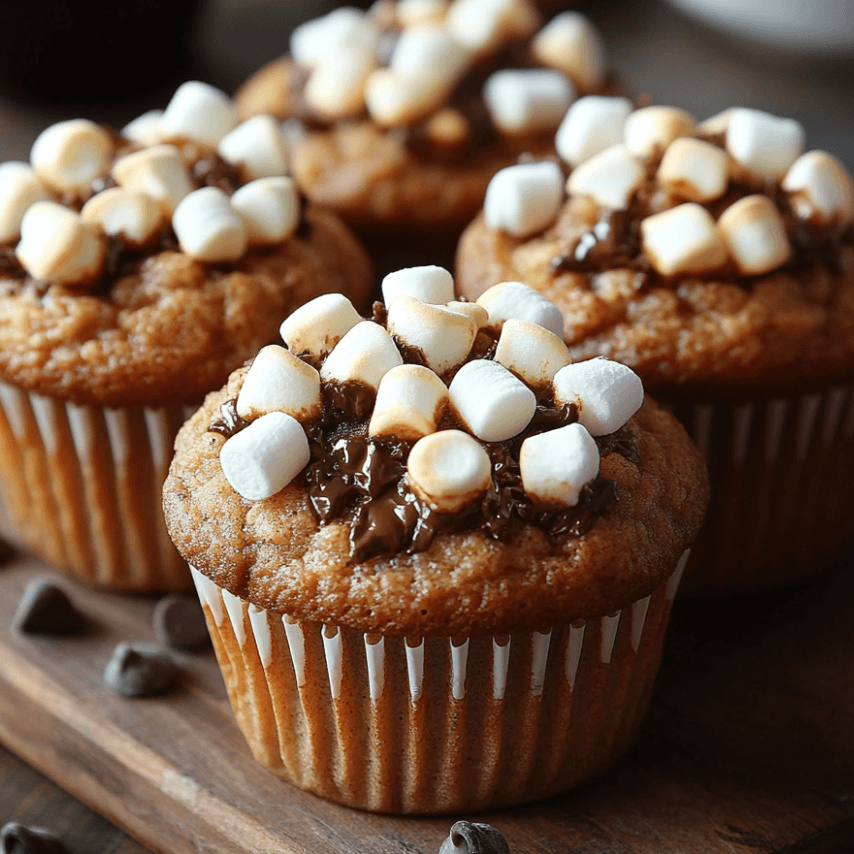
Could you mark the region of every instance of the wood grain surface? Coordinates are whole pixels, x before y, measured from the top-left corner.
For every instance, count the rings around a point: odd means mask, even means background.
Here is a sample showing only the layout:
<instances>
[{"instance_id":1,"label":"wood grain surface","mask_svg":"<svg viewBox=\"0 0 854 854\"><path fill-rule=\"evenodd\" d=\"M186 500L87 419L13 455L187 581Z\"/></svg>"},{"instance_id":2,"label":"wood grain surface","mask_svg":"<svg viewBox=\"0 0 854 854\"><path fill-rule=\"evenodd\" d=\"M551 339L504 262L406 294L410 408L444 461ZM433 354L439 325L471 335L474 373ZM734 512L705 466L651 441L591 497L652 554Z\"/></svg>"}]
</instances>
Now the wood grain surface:
<instances>
[{"instance_id":1,"label":"wood grain surface","mask_svg":"<svg viewBox=\"0 0 854 854\"><path fill-rule=\"evenodd\" d=\"M808 587L741 599L678 602L654 702L638 743L606 777L574 793L541 804L477 816L501 829L515 854L675 854L840 854L854 852L854 636L849 615L854 594L854 560L849 558ZM403 819L356 812L323 801L275 779L253 761L232 719L213 653L177 655L185 674L180 688L163 697L128 701L103 686L102 671L117 641L151 641L154 599L107 594L60 581L92 623L85 635L65 639L24 636L9 627L19 596L29 578L52 573L35 560L19 554L0 571L0 740L34 766L155 852L284 852L324 854L435 854L453 819Z\"/></svg>"}]
</instances>

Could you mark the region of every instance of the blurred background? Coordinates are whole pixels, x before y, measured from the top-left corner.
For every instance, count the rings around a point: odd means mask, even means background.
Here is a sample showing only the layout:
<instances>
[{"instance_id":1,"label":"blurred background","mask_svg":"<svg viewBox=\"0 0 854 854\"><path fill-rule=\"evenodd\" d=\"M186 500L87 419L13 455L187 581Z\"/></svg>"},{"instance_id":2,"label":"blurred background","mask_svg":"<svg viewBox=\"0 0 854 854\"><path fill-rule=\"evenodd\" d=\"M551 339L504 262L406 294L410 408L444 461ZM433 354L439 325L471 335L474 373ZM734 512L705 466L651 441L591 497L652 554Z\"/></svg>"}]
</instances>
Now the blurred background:
<instances>
[{"instance_id":1,"label":"blurred background","mask_svg":"<svg viewBox=\"0 0 854 854\"><path fill-rule=\"evenodd\" d=\"M1 0L5 34L0 60L0 159L26 159L33 139L43 127L62 118L84 117L121 126L147 109L164 107L177 85L187 78L201 79L231 93L261 65L285 52L294 25L341 5L330 0L55 0ZM701 119L732 105L751 106L800 120L806 128L808 148L823 148L837 154L854 172L854 0L588 0L569 4L546 0L550 13L571 5L589 14L605 36L612 64L634 95L648 94L654 102L684 107Z\"/></svg>"}]
</instances>

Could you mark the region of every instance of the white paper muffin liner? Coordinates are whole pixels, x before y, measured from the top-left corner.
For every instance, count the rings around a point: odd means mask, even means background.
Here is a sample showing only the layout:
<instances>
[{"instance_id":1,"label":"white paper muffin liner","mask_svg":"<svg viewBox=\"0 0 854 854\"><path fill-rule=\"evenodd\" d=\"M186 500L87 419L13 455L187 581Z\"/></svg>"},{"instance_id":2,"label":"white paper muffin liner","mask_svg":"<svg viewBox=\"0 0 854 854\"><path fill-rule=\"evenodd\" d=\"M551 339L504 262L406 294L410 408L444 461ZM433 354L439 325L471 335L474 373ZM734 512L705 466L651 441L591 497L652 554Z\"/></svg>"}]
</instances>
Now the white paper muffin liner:
<instances>
[{"instance_id":1,"label":"white paper muffin liner","mask_svg":"<svg viewBox=\"0 0 854 854\"><path fill-rule=\"evenodd\" d=\"M795 582L822 568L841 551L854 533L854 386L847 385L784 399L759 400L738 404L714 404L686 403L666 406L684 425L697 444L709 468L712 494L706 521L693 550L680 593L724 593L743 592Z\"/></svg>"},{"instance_id":2,"label":"white paper muffin liner","mask_svg":"<svg viewBox=\"0 0 854 854\"><path fill-rule=\"evenodd\" d=\"M160 408L80 406L59 399L30 393L10 384L0 383L0 492L8 518L11 537L58 569L88 583L120 590L161 591L189 588L189 570L170 540L162 517L161 492L171 458L174 439L187 413L181 406Z\"/></svg>"},{"instance_id":3,"label":"white paper muffin liner","mask_svg":"<svg viewBox=\"0 0 854 854\"><path fill-rule=\"evenodd\" d=\"M305 622L258 608L222 589L198 571L192 570L236 719L256 759L279 776L307 790L352 807L388 813L452 813L511 805L559 793L603 772L631 745L643 718L658 668L669 612L687 557L686 551L672 576L650 595L611 615L509 636L403 638Z\"/></svg>"}]
</instances>

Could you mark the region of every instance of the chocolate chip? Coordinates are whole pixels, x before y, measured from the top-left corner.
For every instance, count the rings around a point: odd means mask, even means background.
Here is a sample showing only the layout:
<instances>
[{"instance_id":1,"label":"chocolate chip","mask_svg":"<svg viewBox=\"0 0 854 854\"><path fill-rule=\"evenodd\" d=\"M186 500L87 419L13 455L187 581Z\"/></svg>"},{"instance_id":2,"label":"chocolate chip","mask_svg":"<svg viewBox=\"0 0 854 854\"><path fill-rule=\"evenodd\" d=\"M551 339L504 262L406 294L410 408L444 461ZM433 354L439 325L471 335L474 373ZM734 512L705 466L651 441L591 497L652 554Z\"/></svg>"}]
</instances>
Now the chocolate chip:
<instances>
[{"instance_id":1,"label":"chocolate chip","mask_svg":"<svg viewBox=\"0 0 854 854\"><path fill-rule=\"evenodd\" d=\"M13 623L22 632L36 634L63 635L72 634L80 631L85 627L86 619L82 613L77 610L63 589L47 579L33 579L28 584L21 598Z\"/></svg>"},{"instance_id":2,"label":"chocolate chip","mask_svg":"<svg viewBox=\"0 0 854 854\"><path fill-rule=\"evenodd\" d=\"M104 681L107 686L128 697L145 697L165 692L177 682L179 669L169 656L155 647L147 645L133 645L126 643L121 643L116 646L113 654L104 671Z\"/></svg>"},{"instance_id":3,"label":"chocolate chip","mask_svg":"<svg viewBox=\"0 0 854 854\"><path fill-rule=\"evenodd\" d=\"M9 822L0 829L0 843L2 843L2 854L68 854L68 850L62 841L43 828L32 828L13 822Z\"/></svg>"},{"instance_id":4,"label":"chocolate chip","mask_svg":"<svg viewBox=\"0 0 854 854\"><path fill-rule=\"evenodd\" d=\"M491 825L458 820L451 828L449 836L442 844L438 854L510 854L510 850L506 841L501 833Z\"/></svg>"},{"instance_id":5,"label":"chocolate chip","mask_svg":"<svg viewBox=\"0 0 854 854\"><path fill-rule=\"evenodd\" d=\"M204 612L197 598L181 594L171 594L159 600L154 611L153 620L155 639L163 646L181 649L194 649L210 643Z\"/></svg>"}]
</instances>

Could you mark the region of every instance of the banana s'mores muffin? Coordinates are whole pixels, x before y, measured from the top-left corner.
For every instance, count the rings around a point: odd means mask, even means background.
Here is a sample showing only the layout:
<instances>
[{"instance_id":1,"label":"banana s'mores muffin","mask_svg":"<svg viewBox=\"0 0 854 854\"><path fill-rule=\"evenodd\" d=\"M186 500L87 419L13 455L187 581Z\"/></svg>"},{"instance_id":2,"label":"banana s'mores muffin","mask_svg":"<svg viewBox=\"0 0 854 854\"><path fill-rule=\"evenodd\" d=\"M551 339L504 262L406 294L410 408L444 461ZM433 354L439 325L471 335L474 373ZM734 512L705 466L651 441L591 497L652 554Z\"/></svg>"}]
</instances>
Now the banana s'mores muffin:
<instances>
[{"instance_id":1,"label":"banana s'mores muffin","mask_svg":"<svg viewBox=\"0 0 854 854\"><path fill-rule=\"evenodd\" d=\"M698 442L710 467L713 497L707 524L683 584L685 590L721 593L775 585L806 576L840 551L854 530L854 193L851 178L839 160L824 151L804 151L804 131L797 122L750 109L732 109L698 126L685 111L655 106L613 119L596 104L579 101L570 109L557 136L557 148L572 170L562 197L563 180L551 162L499 172L488 190L484 213L466 232L458 250L458 280L462 294L473 300L498 277L520 279L555 302L565 314L564 336L574 359L602 355L625 362L642 376L646 388L674 410Z\"/></svg>"},{"instance_id":2,"label":"banana s'mores muffin","mask_svg":"<svg viewBox=\"0 0 854 854\"><path fill-rule=\"evenodd\" d=\"M232 103L220 92L197 82L182 85L162 115L149 115L120 134L83 119L50 126L34 142L30 161L0 164L0 491L16 537L47 561L85 581L125 590L163 590L188 586L190 575L165 533L159 498L175 435L186 414L262 346L276 339L279 320L294 308L328 289L344 290L358 303L367 299L372 275L366 254L337 216L310 205L302 207L292 179L286 177L287 153L276 122L265 116L239 125Z\"/></svg>"},{"instance_id":3,"label":"banana s'mores muffin","mask_svg":"<svg viewBox=\"0 0 854 854\"><path fill-rule=\"evenodd\" d=\"M565 12L546 23L530 0L461 0L430 2L404 0L378 3L368 12L343 7L297 28L290 39L290 55L263 68L240 88L235 98L242 117L265 111L285 120L293 136L293 175L310 199L331 206L387 253L391 226L408 238L399 251L416 252L412 232L417 229L426 254L435 262L438 239L448 242L450 255L460 232L480 209L487 184L493 173L528 151L541 156L552 152L553 133L566 109L578 95L599 91L607 84L607 68L602 41L590 22L578 12Z\"/></svg>"},{"instance_id":4,"label":"banana s'mores muffin","mask_svg":"<svg viewBox=\"0 0 854 854\"><path fill-rule=\"evenodd\" d=\"M631 370L607 359L571 364L558 332L563 321L555 307L518 282L497 286L487 306L454 301L451 275L437 267L400 270L383 282L388 311L378 302L372 320L362 320L344 297L321 297L294 313L281 327L286 347L266 347L183 427L163 493L170 535L191 566L236 717L256 758L284 779L349 806L394 813L456 812L511 804L555 794L603 771L629 746L641 721L659 662L663 635L684 555L702 521L708 490L702 459L676 420L643 397L641 382Z\"/></svg>"}]
</instances>

